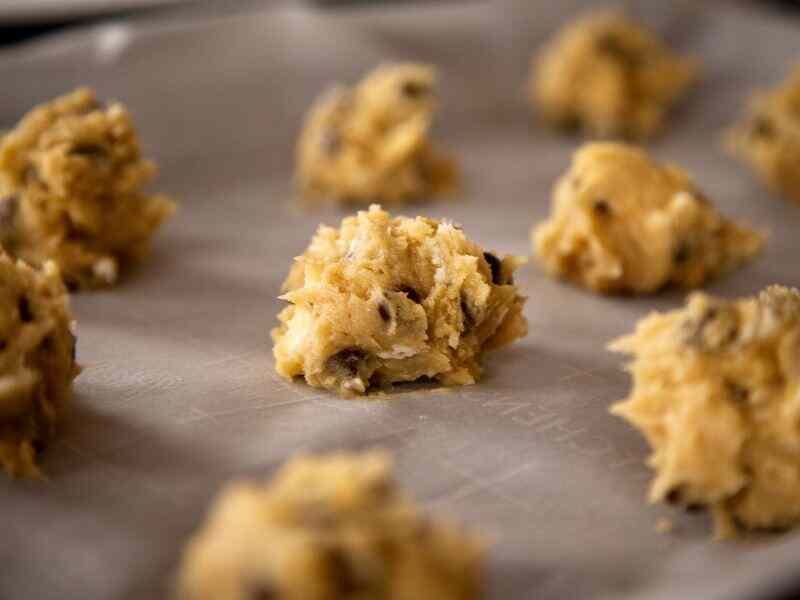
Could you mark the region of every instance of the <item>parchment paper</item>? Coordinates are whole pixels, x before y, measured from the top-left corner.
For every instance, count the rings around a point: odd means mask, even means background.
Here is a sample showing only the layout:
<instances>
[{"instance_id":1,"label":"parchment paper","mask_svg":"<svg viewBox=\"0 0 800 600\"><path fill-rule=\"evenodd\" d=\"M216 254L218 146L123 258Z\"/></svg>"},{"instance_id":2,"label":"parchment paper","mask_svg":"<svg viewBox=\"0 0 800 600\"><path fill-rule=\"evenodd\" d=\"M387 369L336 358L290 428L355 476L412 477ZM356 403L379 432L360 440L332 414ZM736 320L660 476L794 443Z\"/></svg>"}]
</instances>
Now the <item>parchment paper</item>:
<instances>
[{"instance_id":1,"label":"parchment paper","mask_svg":"<svg viewBox=\"0 0 800 600\"><path fill-rule=\"evenodd\" d=\"M607 406L625 395L630 384L618 358L602 349L649 310L675 307L683 298L675 292L647 299L602 298L546 278L533 263L517 279L526 294L530 334L512 347L490 356L485 382L455 391L405 388L373 401L348 401L276 377L268 334L280 305L275 296L293 257L302 251L318 223L336 224L346 213L330 208L303 212L292 203L291 172L293 142L304 111L314 96L331 81L351 81L380 61L411 58L440 66L442 99L437 137L459 157L465 176L464 190L453 201L410 207L403 212L453 218L478 242L498 252L529 253L528 228L546 215L551 183L567 164L578 140L556 136L531 125L522 92L529 54L579 3L515 2L333 10L282 4L224 18L181 18L114 25L56 37L0 55L0 123L9 127L32 105L81 84L93 85L103 97L123 99L134 113L147 150L163 167L156 186L177 196L182 209L158 237L151 261L115 290L74 296L73 304L79 323L79 359L86 369L76 382L75 414L45 460L47 483L0 481L0 598L144 599L165 597L185 538L202 520L207 504L223 482L235 477L267 477L295 451L382 446L395 453L398 477L429 510L463 521L494 540L488 572L489 598L662 598L745 599L767 597L798 574L798 534L720 544L709 541L709 518L646 505L646 445L635 431L607 414ZM704 78L653 151L688 168L723 211L772 231L767 251L753 264L710 286L712 292L731 296L752 293L771 283L800 285L800 209L766 192L719 150L718 131L734 118L751 87L777 82L800 54L800 30L795 23L710 1L671 15L660 2L638 5L682 49L703 57ZM675 519L675 534L657 535L653 525L660 515Z\"/></svg>"}]
</instances>

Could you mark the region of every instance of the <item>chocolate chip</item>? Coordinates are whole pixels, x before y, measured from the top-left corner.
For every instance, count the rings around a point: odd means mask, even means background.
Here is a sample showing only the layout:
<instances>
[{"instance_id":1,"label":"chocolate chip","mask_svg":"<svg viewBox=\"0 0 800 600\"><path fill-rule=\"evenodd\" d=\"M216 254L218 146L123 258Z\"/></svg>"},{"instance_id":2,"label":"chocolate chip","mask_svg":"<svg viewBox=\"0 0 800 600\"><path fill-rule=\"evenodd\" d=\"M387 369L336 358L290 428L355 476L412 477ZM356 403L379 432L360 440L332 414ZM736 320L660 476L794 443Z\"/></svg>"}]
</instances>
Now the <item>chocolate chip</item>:
<instances>
[{"instance_id":1,"label":"chocolate chip","mask_svg":"<svg viewBox=\"0 0 800 600\"><path fill-rule=\"evenodd\" d=\"M11 195L0 198L0 228L7 229L13 227L18 208L18 197L14 195Z\"/></svg>"},{"instance_id":2,"label":"chocolate chip","mask_svg":"<svg viewBox=\"0 0 800 600\"><path fill-rule=\"evenodd\" d=\"M381 318L384 322L389 322L391 319L391 315L389 306L387 302L382 299L378 304L378 311Z\"/></svg>"},{"instance_id":3,"label":"chocolate chip","mask_svg":"<svg viewBox=\"0 0 800 600\"><path fill-rule=\"evenodd\" d=\"M46 443L43 439L39 438L35 438L31 440L31 444L37 457L42 455L41 454L45 451L46 447Z\"/></svg>"},{"instance_id":4,"label":"chocolate chip","mask_svg":"<svg viewBox=\"0 0 800 600\"><path fill-rule=\"evenodd\" d=\"M96 144L78 144L72 148L68 153L72 155L83 156L91 158L108 156L108 150L103 146Z\"/></svg>"},{"instance_id":5,"label":"chocolate chip","mask_svg":"<svg viewBox=\"0 0 800 600\"><path fill-rule=\"evenodd\" d=\"M675 249L673 253L673 262L678 265L683 264L688 261L691 256L691 250L688 242L683 241Z\"/></svg>"},{"instance_id":6,"label":"chocolate chip","mask_svg":"<svg viewBox=\"0 0 800 600\"><path fill-rule=\"evenodd\" d=\"M487 251L483 253L484 258L489 265L491 271L492 283L496 285L500 285L503 283L502 276L502 262L495 256Z\"/></svg>"},{"instance_id":7,"label":"chocolate chip","mask_svg":"<svg viewBox=\"0 0 800 600\"><path fill-rule=\"evenodd\" d=\"M0 352L4 351L7 347L7 345L8 345L6 340L0 340Z\"/></svg>"},{"instance_id":8,"label":"chocolate chip","mask_svg":"<svg viewBox=\"0 0 800 600\"><path fill-rule=\"evenodd\" d=\"M359 348L355 347L351 347L342 350L329 357L326 362L326 370L337 372L349 377L353 377L357 375L359 365L367 356L365 352Z\"/></svg>"},{"instance_id":9,"label":"chocolate chip","mask_svg":"<svg viewBox=\"0 0 800 600\"><path fill-rule=\"evenodd\" d=\"M460 301L460 306L462 314L462 321L463 333L466 334L474 327L475 323L475 319L463 295L462 294Z\"/></svg>"},{"instance_id":10,"label":"chocolate chip","mask_svg":"<svg viewBox=\"0 0 800 600\"><path fill-rule=\"evenodd\" d=\"M334 128L327 128L322 131L320 142L320 146L324 154L331 157L337 154L341 148L342 142L340 134Z\"/></svg>"},{"instance_id":11,"label":"chocolate chip","mask_svg":"<svg viewBox=\"0 0 800 600\"><path fill-rule=\"evenodd\" d=\"M421 303L421 299L419 293L413 288L409 286L403 285L399 287L398 286L397 291L406 294L409 300L418 304Z\"/></svg>"},{"instance_id":12,"label":"chocolate chip","mask_svg":"<svg viewBox=\"0 0 800 600\"><path fill-rule=\"evenodd\" d=\"M64 281L65 286L69 292L75 292L80 289L80 285L78 281L72 278L65 278Z\"/></svg>"},{"instance_id":13,"label":"chocolate chip","mask_svg":"<svg viewBox=\"0 0 800 600\"><path fill-rule=\"evenodd\" d=\"M772 121L765 117L756 117L752 123L751 128L751 134L756 137L767 138L773 137L776 132L775 127Z\"/></svg>"},{"instance_id":14,"label":"chocolate chip","mask_svg":"<svg viewBox=\"0 0 800 600\"><path fill-rule=\"evenodd\" d=\"M726 380L725 383L726 388L731 398L737 403L744 403L748 400L750 393L746 387L742 386L737 383L730 380Z\"/></svg>"},{"instance_id":15,"label":"chocolate chip","mask_svg":"<svg viewBox=\"0 0 800 600\"><path fill-rule=\"evenodd\" d=\"M47 352L54 350L55 342L51 336L45 336L40 343L40 349L41 349Z\"/></svg>"},{"instance_id":16,"label":"chocolate chip","mask_svg":"<svg viewBox=\"0 0 800 600\"><path fill-rule=\"evenodd\" d=\"M344 550L340 548L332 547L327 550L325 556L326 567L330 578L337 592L335 597L346 598L363 590L365 586L354 570L347 554Z\"/></svg>"},{"instance_id":17,"label":"chocolate chip","mask_svg":"<svg viewBox=\"0 0 800 600\"><path fill-rule=\"evenodd\" d=\"M401 93L408 98L418 98L428 93L430 88L426 84L416 81L409 80L404 82L401 87Z\"/></svg>"},{"instance_id":18,"label":"chocolate chip","mask_svg":"<svg viewBox=\"0 0 800 600\"><path fill-rule=\"evenodd\" d=\"M280 592L272 583L264 581L260 581L249 584L246 594L247 600L280 600Z\"/></svg>"},{"instance_id":19,"label":"chocolate chip","mask_svg":"<svg viewBox=\"0 0 800 600\"><path fill-rule=\"evenodd\" d=\"M593 211L598 215L604 217L610 216L612 212L611 206L605 199L599 199L594 202L593 207Z\"/></svg>"},{"instance_id":20,"label":"chocolate chip","mask_svg":"<svg viewBox=\"0 0 800 600\"><path fill-rule=\"evenodd\" d=\"M677 504L681 502L683 494L682 490L682 486L676 486L668 491L665 497L665 501L670 504Z\"/></svg>"},{"instance_id":21,"label":"chocolate chip","mask_svg":"<svg viewBox=\"0 0 800 600\"><path fill-rule=\"evenodd\" d=\"M34 316L33 315L28 298L23 296L18 299L18 309L19 317L22 322L27 323L33 321Z\"/></svg>"}]
</instances>

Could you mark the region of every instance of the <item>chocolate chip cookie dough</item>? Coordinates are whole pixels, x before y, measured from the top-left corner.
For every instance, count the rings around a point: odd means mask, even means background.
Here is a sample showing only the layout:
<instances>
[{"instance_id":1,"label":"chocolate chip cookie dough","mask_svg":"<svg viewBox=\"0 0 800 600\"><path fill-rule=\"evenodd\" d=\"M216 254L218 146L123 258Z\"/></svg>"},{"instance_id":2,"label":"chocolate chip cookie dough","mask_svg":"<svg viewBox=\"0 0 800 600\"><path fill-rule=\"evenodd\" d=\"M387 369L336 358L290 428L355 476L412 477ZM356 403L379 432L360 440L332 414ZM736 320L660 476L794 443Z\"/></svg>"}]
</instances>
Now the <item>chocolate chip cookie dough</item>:
<instances>
[{"instance_id":1,"label":"chocolate chip cookie dough","mask_svg":"<svg viewBox=\"0 0 800 600\"><path fill-rule=\"evenodd\" d=\"M127 111L122 104L100 105L91 90L82 88L31 110L17 126L0 140L0 242L9 253L38 266L51 259L58 264L65 282L71 289L108 286L117 280L120 268L142 259L148 252L151 235L174 210L173 202L163 195L148 195L142 189L154 176L156 169L153 163L141 157L138 140Z\"/></svg>"},{"instance_id":2,"label":"chocolate chip cookie dough","mask_svg":"<svg viewBox=\"0 0 800 600\"><path fill-rule=\"evenodd\" d=\"M72 382L79 372L75 359L75 338L70 329L72 319L68 306L68 297L55 263L46 262L40 271L0 253L0 464L12 477L35 477L41 475L35 459L51 438L70 401Z\"/></svg>"},{"instance_id":3,"label":"chocolate chip cookie dough","mask_svg":"<svg viewBox=\"0 0 800 600\"><path fill-rule=\"evenodd\" d=\"M575 154L571 168L557 182L554 188L550 219L534 228L532 236L534 251L543 267L552 275L570 280L596 292L607 293L651 293L669 285L693 288L738 266L758 252L763 243L763 235L721 216L685 173L675 166L657 164L642 150L628 145L612 143L592 143L584 146Z\"/></svg>"},{"instance_id":4,"label":"chocolate chip cookie dough","mask_svg":"<svg viewBox=\"0 0 800 600\"><path fill-rule=\"evenodd\" d=\"M762 181L772 189L800 204L800 67L797 67L784 83L773 90L757 93L751 99L747 113L740 124L736 125L728 135L727 144L729 151L751 167Z\"/></svg>"},{"instance_id":5,"label":"chocolate chip cookie dough","mask_svg":"<svg viewBox=\"0 0 800 600\"><path fill-rule=\"evenodd\" d=\"M531 100L540 117L554 126L572 130L578 128L589 134L604 137L645 138L661 131L670 108L683 94L696 77L697 68L693 60L677 57L650 31L618 12L600 12L589 14L567 25L533 58L529 88Z\"/></svg>"},{"instance_id":6,"label":"chocolate chip cookie dough","mask_svg":"<svg viewBox=\"0 0 800 600\"><path fill-rule=\"evenodd\" d=\"M455 224L426 218L393 217L375 205L343 220L340 229L321 226L304 254L297 258L284 285L283 299L290 304L279 315L280 326L273 331L275 360L278 373L288 378L303 376L311 386L332 389L344 395L362 394L369 388L428 377L446 385L473 384L481 374L480 359L485 351L508 344L527 333L527 323L521 312L524 302L513 282L513 271L525 260L518 257L499 258L471 242Z\"/></svg>"},{"instance_id":7,"label":"chocolate chip cookie dough","mask_svg":"<svg viewBox=\"0 0 800 600\"><path fill-rule=\"evenodd\" d=\"M298 143L296 177L301 192L308 198L329 198L344 204L393 203L424 199L450 191L455 187L456 173L454 163L435 149L429 140L436 99L434 69L426 65L402 63L378 67L354 88L334 87L315 102L308 115Z\"/></svg>"},{"instance_id":8,"label":"chocolate chip cookie dough","mask_svg":"<svg viewBox=\"0 0 800 600\"><path fill-rule=\"evenodd\" d=\"M632 355L633 390L628 399L611 409L643 432L653 451L647 463L657 472L650 488L650 501L664 500L691 508L709 506L714 517L718 537L728 537L741 528L784 528L800 522L800 317L800 292L774 285L756 297L727 302L698 293L690 296L686 308L648 317L638 324L634 333L613 342L610 349Z\"/></svg>"},{"instance_id":9,"label":"chocolate chip cookie dough","mask_svg":"<svg viewBox=\"0 0 800 600\"><path fill-rule=\"evenodd\" d=\"M179 578L178 595L179 600L339 600L361 598L368 600L470 600L479 597L481 585L482 544L457 528L421 516L412 502L395 486L386 456L375 452L362 454L336 454L292 459L280 472L271 484L237 483L230 486L217 501L204 527L188 545Z\"/></svg>"}]
</instances>

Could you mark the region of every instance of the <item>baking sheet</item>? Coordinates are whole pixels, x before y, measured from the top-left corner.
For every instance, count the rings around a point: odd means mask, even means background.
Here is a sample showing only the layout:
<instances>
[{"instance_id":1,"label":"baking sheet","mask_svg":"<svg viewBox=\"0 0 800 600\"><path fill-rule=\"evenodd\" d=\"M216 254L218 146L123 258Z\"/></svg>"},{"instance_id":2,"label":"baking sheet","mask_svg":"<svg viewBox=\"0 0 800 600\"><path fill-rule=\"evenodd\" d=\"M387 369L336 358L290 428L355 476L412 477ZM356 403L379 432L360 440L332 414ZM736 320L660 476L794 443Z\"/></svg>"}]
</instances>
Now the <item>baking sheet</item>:
<instances>
[{"instance_id":1,"label":"baking sheet","mask_svg":"<svg viewBox=\"0 0 800 600\"><path fill-rule=\"evenodd\" d=\"M441 67L442 107L436 136L460 158L465 187L455 200L405 209L455 219L478 242L498 252L528 254L528 228L546 215L549 189L578 143L531 127L521 90L530 51L581 2L520 2L426 5L326 11L292 4L272 4L249 14L206 20L138 21L67 34L0 54L0 126L9 126L33 104L84 83L96 87L101 96L122 99L131 107L147 149L163 167L157 187L178 196L182 209L158 236L151 262L113 291L83 294L72 299L79 324L79 359L86 369L76 382L75 413L43 464L51 479L44 483L0 481L0 598L148 599L166 595L182 545L221 483L233 477L266 477L295 451L385 446L395 453L398 477L429 510L462 520L494 540L488 572L488 598L766 598L798 573L798 534L719 544L709 541L709 518L646 505L646 446L638 434L606 412L629 388L619 357L602 351L606 341L631 329L637 317L681 302L679 292L643 299L605 299L548 279L532 263L517 279L528 297L529 337L490 356L485 382L464 389L430 390L401 387L388 398L349 402L276 377L268 334L280 305L275 299L292 257L300 253L319 222L336 224L346 213L332 208L304 212L291 203L292 144L304 110L319 91L332 80L352 81L381 60L427 60ZM669 135L652 146L657 156L684 164L725 212L771 230L770 244L759 260L709 287L715 294L749 294L772 282L799 285L800 210L766 192L718 149L717 131L735 117L749 89L778 80L800 54L800 30L793 22L710 1L673 14L651 2L636 5L682 48L704 57L704 79L679 113ZM653 531L659 515L675 519L676 532L665 536Z\"/></svg>"}]
</instances>

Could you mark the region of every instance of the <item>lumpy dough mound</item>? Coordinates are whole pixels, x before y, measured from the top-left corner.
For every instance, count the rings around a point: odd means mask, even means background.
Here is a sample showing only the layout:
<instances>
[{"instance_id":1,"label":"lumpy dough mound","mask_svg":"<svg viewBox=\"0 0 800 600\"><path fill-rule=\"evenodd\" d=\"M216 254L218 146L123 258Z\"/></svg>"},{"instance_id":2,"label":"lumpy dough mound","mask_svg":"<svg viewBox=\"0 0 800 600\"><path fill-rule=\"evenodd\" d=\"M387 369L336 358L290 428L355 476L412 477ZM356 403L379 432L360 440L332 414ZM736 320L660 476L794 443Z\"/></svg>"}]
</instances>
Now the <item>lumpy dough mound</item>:
<instances>
[{"instance_id":1,"label":"lumpy dough mound","mask_svg":"<svg viewBox=\"0 0 800 600\"><path fill-rule=\"evenodd\" d=\"M729 302L699 293L691 295L684 309L650 315L638 324L634 333L613 342L611 349L632 355L633 390L627 400L614 406L611 412L626 419L644 434L653 450L648 462L656 473L650 489L650 500L682 504L688 508L709 507L715 519L717 537L728 537L741 528L786 528L800 522L800 291L773 285L758 296Z\"/></svg>"},{"instance_id":2,"label":"lumpy dough mound","mask_svg":"<svg viewBox=\"0 0 800 600\"><path fill-rule=\"evenodd\" d=\"M71 399L72 382L79 371L75 361L75 338L70 329L72 319L68 307L68 297L55 264L47 261L39 272L21 261L15 261L0 253L0 464L11 476L35 477L40 475L36 458L52 437Z\"/></svg>"},{"instance_id":3,"label":"lumpy dough mound","mask_svg":"<svg viewBox=\"0 0 800 600\"><path fill-rule=\"evenodd\" d=\"M154 177L156 169L153 163L141 157L138 140L127 111L119 102L103 107L90 89L83 88L32 109L0 142L0 241L9 253L38 266L50 259L57 263L66 283L70 289L107 286L115 283L121 268L140 260L147 254L153 232L174 210L173 202L163 195L147 195L141 189Z\"/></svg>"},{"instance_id":4,"label":"lumpy dough mound","mask_svg":"<svg viewBox=\"0 0 800 600\"><path fill-rule=\"evenodd\" d=\"M295 458L286 465L269 485L241 482L230 485L219 497L205 525L188 545L179 578L178 595L179 600L347 600L472 600L480 597L483 544L457 527L424 517L392 480L389 461L383 454L372 452L360 454L343 453Z\"/></svg>"},{"instance_id":5,"label":"lumpy dough mound","mask_svg":"<svg viewBox=\"0 0 800 600\"><path fill-rule=\"evenodd\" d=\"M457 177L454 163L434 149L429 139L433 116L436 105L435 72L430 66L402 63L378 67L353 89L338 86L330 90L315 102L308 115L298 144L296 178L301 191L308 198L329 198L344 204L395 203L413 200L422 200L454 190Z\"/></svg>"},{"instance_id":6,"label":"lumpy dough mound","mask_svg":"<svg viewBox=\"0 0 800 600\"><path fill-rule=\"evenodd\" d=\"M728 135L728 148L731 153L750 166L767 186L800 204L800 67L797 67L784 83L773 90L754 94L746 114L741 123L736 125Z\"/></svg>"},{"instance_id":7,"label":"lumpy dough mound","mask_svg":"<svg viewBox=\"0 0 800 600\"><path fill-rule=\"evenodd\" d=\"M304 254L297 258L284 285L283 299L290 304L279 315L280 326L273 331L276 370L285 377L304 376L309 385L336 390L345 395L363 393L369 388L428 377L446 385L473 384L481 374L480 360L484 351L505 345L526 334L527 324L522 312L524 302L513 282L512 272L525 260L518 257L499 258L471 242L458 227L449 222L423 218L392 217L376 205L342 221L340 229L321 226Z\"/></svg>"},{"instance_id":8,"label":"lumpy dough mound","mask_svg":"<svg viewBox=\"0 0 800 600\"><path fill-rule=\"evenodd\" d=\"M554 186L551 214L548 220L533 229L533 251L549 274L570 280L596 292L609 293L651 293L669 285L692 289L740 265L758 252L763 243L763 235L722 216L682 170L672 165L660 165L637 147L613 143L591 143L584 146L575 154L571 167Z\"/></svg>"},{"instance_id":9,"label":"lumpy dough mound","mask_svg":"<svg viewBox=\"0 0 800 600\"><path fill-rule=\"evenodd\" d=\"M567 25L532 60L530 87L531 101L543 119L553 125L567 129L580 128L589 134L605 137L645 138L663 130L667 113L696 77L697 68L694 61L676 56L651 32L620 13L600 12L587 15Z\"/></svg>"}]
</instances>

